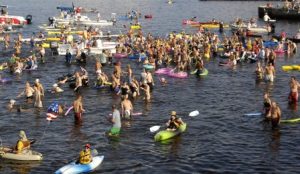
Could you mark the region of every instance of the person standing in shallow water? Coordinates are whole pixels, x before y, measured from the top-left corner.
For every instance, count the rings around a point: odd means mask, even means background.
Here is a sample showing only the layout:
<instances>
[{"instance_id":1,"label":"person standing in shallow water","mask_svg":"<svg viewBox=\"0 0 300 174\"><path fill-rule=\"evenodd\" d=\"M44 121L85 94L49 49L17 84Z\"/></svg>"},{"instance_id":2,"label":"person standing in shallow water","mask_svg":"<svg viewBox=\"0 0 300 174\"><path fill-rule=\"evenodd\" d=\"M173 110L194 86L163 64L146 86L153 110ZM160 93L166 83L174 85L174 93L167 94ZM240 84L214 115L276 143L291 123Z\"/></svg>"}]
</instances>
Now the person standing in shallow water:
<instances>
[{"instance_id":1,"label":"person standing in shallow water","mask_svg":"<svg viewBox=\"0 0 300 174\"><path fill-rule=\"evenodd\" d=\"M44 89L42 85L39 81L39 79L36 79L34 86L35 100L34 107L41 108L43 107L42 100L42 99L44 95Z\"/></svg>"},{"instance_id":2,"label":"person standing in shallow water","mask_svg":"<svg viewBox=\"0 0 300 174\"><path fill-rule=\"evenodd\" d=\"M281 110L277 104L276 102L272 102L271 109L271 120L272 128L275 128L279 125L281 117Z\"/></svg>"},{"instance_id":3,"label":"person standing in shallow water","mask_svg":"<svg viewBox=\"0 0 300 174\"><path fill-rule=\"evenodd\" d=\"M74 112L74 116L75 122L81 122L82 120L82 114L85 110L83 109L82 96L80 95L78 95L76 99L73 103Z\"/></svg>"},{"instance_id":4,"label":"person standing in shallow water","mask_svg":"<svg viewBox=\"0 0 300 174\"><path fill-rule=\"evenodd\" d=\"M264 95L264 99L263 106L264 104L263 109L263 113L266 121L270 121L271 117L271 111L270 113L271 109L271 106L272 102L270 98L268 93L265 93Z\"/></svg>"},{"instance_id":5,"label":"person standing in shallow water","mask_svg":"<svg viewBox=\"0 0 300 174\"><path fill-rule=\"evenodd\" d=\"M127 95L126 97L122 98L121 106L122 112L122 117L126 119L132 119L132 115L133 107L132 102L128 99Z\"/></svg>"},{"instance_id":6,"label":"person standing in shallow water","mask_svg":"<svg viewBox=\"0 0 300 174\"><path fill-rule=\"evenodd\" d=\"M298 89L300 86L299 82L297 81L295 76L292 76L290 82L290 93L288 99L290 104L297 103L298 101Z\"/></svg>"}]
</instances>

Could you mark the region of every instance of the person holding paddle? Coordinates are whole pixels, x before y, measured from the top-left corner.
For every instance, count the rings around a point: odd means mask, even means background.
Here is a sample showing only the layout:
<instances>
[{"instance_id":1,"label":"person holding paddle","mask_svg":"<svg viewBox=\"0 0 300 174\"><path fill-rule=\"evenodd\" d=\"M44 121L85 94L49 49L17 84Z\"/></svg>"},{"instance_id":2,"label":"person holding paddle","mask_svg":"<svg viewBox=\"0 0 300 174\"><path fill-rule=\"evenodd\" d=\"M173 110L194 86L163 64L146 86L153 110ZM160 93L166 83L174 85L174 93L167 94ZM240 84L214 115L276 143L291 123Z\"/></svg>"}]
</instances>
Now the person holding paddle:
<instances>
[{"instance_id":1,"label":"person holding paddle","mask_svg":"<svg viewBox=\"0 0 300 174\"><path fill-rule=\"evenodd\" d=\"M90 144L86 144L85 146L85 150L84 148L80 153L79 160L78 160L80 164L89 164L92 160L92 156L90 148Z\"/></svg>"},{"instance_id":2,"label":"person holding paddle","mask_svg":"<svg viewBox=\"0 0 300 174\"><path fill-rule=\"evenodd\" d=\"M171 117L166 124L167 126L167 130L171 131L175 131L179 128L182 123L183 125L183 122L181 118L177 118L176 111L171 111Z\"/></svg>"},{"instance_id":3,"label":"person holding paddle","mask_svg":"<svg viewBox=\"0 0 300 174\"><path fill-rule=\"evenodd\" d=\"M17 154L19 154L26 153L30 148L30 144L31 144L29 140L28 140L26 136L25 131L21 130L19 134L20 139L17 142L15 149Z\"/></svg>"}]
</instances>

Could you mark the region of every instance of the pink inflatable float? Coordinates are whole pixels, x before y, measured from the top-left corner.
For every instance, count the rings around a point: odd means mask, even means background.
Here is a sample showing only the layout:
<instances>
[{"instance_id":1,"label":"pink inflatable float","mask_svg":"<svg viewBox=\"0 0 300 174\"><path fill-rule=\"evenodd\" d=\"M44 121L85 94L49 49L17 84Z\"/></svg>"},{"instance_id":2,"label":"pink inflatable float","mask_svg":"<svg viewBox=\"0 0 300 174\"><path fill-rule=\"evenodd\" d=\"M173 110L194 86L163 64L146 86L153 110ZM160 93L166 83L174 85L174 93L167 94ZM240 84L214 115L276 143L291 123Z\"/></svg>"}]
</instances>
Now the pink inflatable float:
<instances>
[{"instance_id":1,"label":"pink inflatable float","mask_svg":"<svg viewBox=\"0 0 300 174\"><path fill-rule=\"evenodd\" d=\"M176 78L187 78L188 74L185 72L180 72L174 73L174 71L170 71L168 74L168 76Z\"/></svg>"},{"instance_id":2,"label":"pink inflatable float","mask_svg":"<svg viewBox=\"0 0 300 174\"><path fill-rule=\"evenodd\" d=\"M116 53L112 56L114 56L114 58L118 58L118 59L122 58L126 58L128 55L125 53Z\"/></svg>"},{"instance_id":3,"label":"pink inflatable float","mask_svg":"<svg viewBox=\"0 0 300 174\"><path fill-rule=\"evenodd\" d=\"M171 70L172 72L172 69L170 68L161 68L157 70L156 69L155 74L166 74L166 75L170 73Z\"/></svg>"}]
</instances>

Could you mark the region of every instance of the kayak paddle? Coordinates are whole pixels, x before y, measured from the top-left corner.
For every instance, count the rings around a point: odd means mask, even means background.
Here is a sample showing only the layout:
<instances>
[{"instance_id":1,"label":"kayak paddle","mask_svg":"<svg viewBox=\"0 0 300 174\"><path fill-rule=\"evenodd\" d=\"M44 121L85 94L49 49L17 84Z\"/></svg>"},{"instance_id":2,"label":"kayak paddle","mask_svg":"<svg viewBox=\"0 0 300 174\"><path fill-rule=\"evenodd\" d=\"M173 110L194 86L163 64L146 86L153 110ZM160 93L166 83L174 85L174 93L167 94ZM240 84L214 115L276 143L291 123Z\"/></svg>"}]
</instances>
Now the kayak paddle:
<instances>
[{"instance_id":1,"label":"kayak paddle","mask_svg":"<svg viewBox=\"0 0 300 174\"><path fill-rule=\"evenodd\" d=\"M161 126L157 125L155 126L153 126L149 128L150 132L154 133L155 132L159 130ZM189 115L190 117L194 117L199 115L199 111L197 110L190 112Z\"/></svg>"},{"instance_id":2,"label":"kayak paddle","mask_svg":"<svg viewBox=\"0 0 300 174\"><path fill-rule=\"evenodd\" d=\"M263 114L260 112L256 112L258 113L252 113L244 114L244 116L261 116Z\"/></svg>"}]
</instances>

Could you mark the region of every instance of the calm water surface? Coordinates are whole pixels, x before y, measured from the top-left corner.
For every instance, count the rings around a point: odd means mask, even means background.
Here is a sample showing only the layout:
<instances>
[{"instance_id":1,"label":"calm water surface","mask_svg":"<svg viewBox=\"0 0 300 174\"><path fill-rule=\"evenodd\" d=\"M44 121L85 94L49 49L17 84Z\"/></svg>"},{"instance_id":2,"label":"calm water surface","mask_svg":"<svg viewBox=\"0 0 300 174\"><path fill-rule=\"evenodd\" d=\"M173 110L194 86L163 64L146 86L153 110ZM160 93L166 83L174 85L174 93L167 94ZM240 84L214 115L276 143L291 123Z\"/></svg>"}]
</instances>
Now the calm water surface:
<instances>
[{"instance_id":1,"label":"calm water surface","mask_svg":"<svg viewBox=\"0 0 300 174\"><path fill-rule=\"evenodd\" d=\"M35 110L20 114L16 113L8 113L4 108L1 112L0 135L3 145L11 145L16 143L19 129L24 129L29 137L39 140L32 148L44 154L44 160L39 163L18 163L4 160L0 160L0 173L52 173L76 157L84 144L89 142L101 154L105 155L104 163L92 173L266 173L299 173L300 145L300 124L290 125L283 125L277 130L272 131L269 127L262 124L260 117L246 117L242 115L251 112L257 112L261 110L263 92L270 91L272 98L278 102L282 109L284 118L290 118L299 116L298 111L288 108L287 99L289 91L288 82L291 75L300 78L299 72L284 73L280 67L285 64L299 64L299 54L289 58L282 56L278 58L276 80L274 84L256 83L254 75L255 64L238 65L235 70L218 66L219 59L213 59L206 64L210 74L205 78L199 79L192 76L187 79L178 79L166 78L170 82L165 88L156 83L152 103L146 104L139 98L135 103L135 110L145 114L135 117L133 121L124 123L121 137L117 140L110 140L104 134L111 126L105 118L110 112L110 105L121 101L107 90L98 91L91 88L84 89L84 106L87 111L84 115L84 121L82 126L75 126L72 114L66 117L58 119L48 125L45 119L46 109ZM236 17L249 18L257 15L257 6L265 2L200 2L196 0L177 0L174 4L170 5L163 0L148 1L144 0L107 0L103 1L87 0L74 0L75 5L97 8L101 10L101 17L108 18L112 12L123 14L132 9L138 9L144 14L151 14L155 17L151 20L141 20L145 32L151 32L158 36L164 36L171 31L190 31L190 29L181 25L181 20L195 16L203 22L214 18L226 21L231 21ZM22 89L27 80L33 82L36 77L49 89L57 77L78 70L79 66L75 65L69 67L65 66L63 57L52 58L48 56L46 65L40 65L39 70L31 73L24 72L21 77L15 77L3 71L3 75L15 79L12 84L0 85L0 105L3 109L11 97L15 98ZM41 1L35 0L6 0L2 3L11 5L10 14L23 15L32 14L34 24L23 29L24 35L29 36L33 31L38 32L38 25L47 22L48 17L57 14L56 5L70 5L72 1L62 0ZM152 134L148 131L150 126L163 124L168 118L169 111L175 109L188 124L188 131L167 144L155 143ZM47 92L44 103L45 109L53 101L58 100L69 105L74 99L74 93L66 87L63 94L53 95ZM295 22L280 21L277 25L277 31L284 29L291 33L299 29L299 23ZM141 72L141 65L123 59L122 66L131 63L137 75ZM122 25L127 23L121 22L117 26L109 29L115 32L124 32ZM193 118L186 116L189 112L198 109L201 115ZM88 71L93 72L93 60L86 65ZM111 72L113 67L105 67L104 72ZM3 59L11 54L2 52ZM155 76L157 82L159 77ZM22 99L17 101L23 103ZM96 78L92 75L91 79Z\"/></svg>"}]
</instances>

